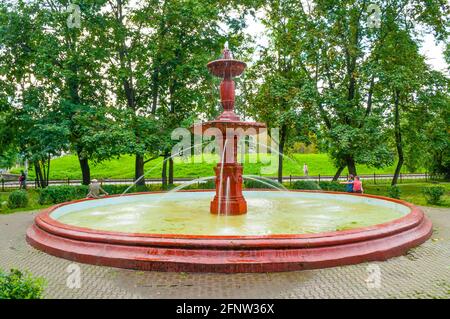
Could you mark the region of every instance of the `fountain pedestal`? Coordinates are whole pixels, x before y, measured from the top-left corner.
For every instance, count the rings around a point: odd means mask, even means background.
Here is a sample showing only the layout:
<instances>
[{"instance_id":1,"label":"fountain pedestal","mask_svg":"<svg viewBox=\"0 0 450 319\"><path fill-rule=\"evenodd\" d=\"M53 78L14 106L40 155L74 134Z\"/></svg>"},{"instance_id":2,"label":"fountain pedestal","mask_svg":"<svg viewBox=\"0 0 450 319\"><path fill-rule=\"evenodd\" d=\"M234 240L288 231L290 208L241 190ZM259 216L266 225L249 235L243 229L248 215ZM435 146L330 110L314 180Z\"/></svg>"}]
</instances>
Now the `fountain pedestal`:
<instances>
[{"instance_id":1,"label":"fountain pedestal","mask_svg":"<svg viewBox=\"0 0 450 319\"><path fill-rule=\"evenodd\" d=\"M243 180L242 175L243 171L243 167L236 163L224 163L222 169L222 164L219 164L214 168L216 177L216 194L210 205L210 212L213 214L238 215L247 213L247 204L242 194L242 184Z\"/></svg>"}]
</instances>

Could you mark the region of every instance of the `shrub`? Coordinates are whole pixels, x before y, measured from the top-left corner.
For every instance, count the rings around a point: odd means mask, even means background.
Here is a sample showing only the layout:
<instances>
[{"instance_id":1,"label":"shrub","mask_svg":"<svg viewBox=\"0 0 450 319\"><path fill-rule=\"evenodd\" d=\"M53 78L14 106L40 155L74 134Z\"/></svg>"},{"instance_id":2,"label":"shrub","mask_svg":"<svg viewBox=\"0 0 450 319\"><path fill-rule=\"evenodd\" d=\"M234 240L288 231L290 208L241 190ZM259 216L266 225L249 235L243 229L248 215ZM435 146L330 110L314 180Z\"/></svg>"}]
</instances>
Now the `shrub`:
<instances>
[{"instance_id":1,"label":"shrub","mask_svg":"<svg viewBox=\"0 0 450 319\"><path fill-rule=\"evenodd\" d=\"M335 181L330 182L324 181L326 182L319 182L319 187L323 190L332 191L345 192L346 190L346 185L344 184L340 184L339 182L335 182Z\"/></svg>"},{"instance_id":2,"label":"shrub","mask_svg":"<svg viewBox=\"0 0 450 319\"><path fill-rule=\"evenodd\" d=\"M88 187L84 185L78 186L70 186L57 186L49 187L40 190L39 195L39 200L38 200L41 205L56 204L83 198L87 195L88 191Z\"/></svg>"},{"instance_id":3,"label":"shrub","mask_svg":"<svg viewBox=\"0 0 450 319\"><path fill-rule=\"evenodd\" d=\"M19 191L14 191L9 195L8 200L8 207L12 209L19 208L23 208L27 206L29 201L27 192L22 190L17 190Z\"/></svg>"},{"instance_id":4,"label":"shrub","mask_svg":"<svg viewBox=\"0 0 450 319\"><path fill-rule=\"evenodd\" d=\"M388 197L394 198L396 199L400 199L401 192L400 187L399 187L396 185L392 186L390 186L387 190Z\"/></svg>"},{"instance_id":5,"label":"shrub","mask_svg":"<svg viewBox=\"0 0 450 319\"><path fill-rule=\"evenodd\" d=\"M195 183L185 187L184 189L188 190L189 189L215 189L215 179L211 180L208 180L204 182Z\"/></svg>"},{"instance_id":6,"label":"shrub","mask_svg":"<svg viewBox=\"0 0 450 319\"><path fill-rule=\"evenodd\" d=\"M299 180L300 181L295 181L292 186L293 189L306 190L319 190L321 189L319 185L315 182L311 181L307 181Z\"/></svg>"},{"instance_id":7,"label":"shrub","mask_svg":"<svg viewBox=\"0 0 450 319\"><path fill-rule=\"evenodd\" d=\"M127 189L131 186L132 185L103 185L102 187L108 194L112 195L117 194L121 194L125 192L127 190L127 191L127 193L144 192L149 191L151 187L143 186L139 186L133 185L128 191Z\"/></svg>"},{"instance_id":8,"label":"shrub","mask_svg":"<svg viewBox=\"0 0 450 319\"><path fill-rule=\"evenodd\" d=\"M445 192L445 188L441 186L435 186L431 187L423 187L422 192L427 201L427 203L436 205L440 203L441 199Z\"/></svg>"},{"instance_id":9,"label":"shrub","mask_svg":"<svg viewBox=\"0 0 450 319\"><path fill-rule=\"evenodd\" d=\"M249 179L245 179L244 184L244 188L246 188L253 189L251 188L260 189L265 189L278 188L282 187L278 181L270 179L258 180Z\"/></svg>"},{"instance_id":10,"label":"shrub","mask_svg":"<svg viewBox=\"0 0 450 319\"><path fill-rule=\"evenodd\" d=\"M8 208L8 202L6 201L0 201L0 214L6 212Z\"/></svg>"},{"instance_id":11,"label":"shrub","mask_svg":"<svg viewBox=\"0 0 450 319\"><path fill-rule=\"evenodd\" d=\"M197 188L200 189L215 189L215 179L213 180L209 180L205 182L199 184Z\"/></svg>"},{"instance_id":12,"label":"shrub","mask_svg":"<svg viewBox=\"0 0 450 319\"><path fill-rule=\"evenodd\" d=\"M27 273L23 273L16 269L12 269L9 274L6 273L0 270L0 299L41 299L43 294L45 283L42 278L34 278L31 274Z\"/></svg>"}]
</instances>

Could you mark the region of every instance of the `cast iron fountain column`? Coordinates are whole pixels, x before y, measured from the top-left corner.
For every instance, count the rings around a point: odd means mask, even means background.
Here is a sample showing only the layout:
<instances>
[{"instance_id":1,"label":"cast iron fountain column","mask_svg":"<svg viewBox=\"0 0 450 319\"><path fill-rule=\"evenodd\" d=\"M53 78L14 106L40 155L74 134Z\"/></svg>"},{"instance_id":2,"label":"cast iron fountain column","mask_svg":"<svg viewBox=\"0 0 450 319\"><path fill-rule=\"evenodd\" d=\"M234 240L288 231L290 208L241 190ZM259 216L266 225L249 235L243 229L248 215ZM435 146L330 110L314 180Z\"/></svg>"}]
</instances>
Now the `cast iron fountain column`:
<instances>
[{"instance_id":1,"label":"cast iron fountain column","mask_svg":"<svg viewBox=\"0 0 450 319\"><path fill-rule=\"evenodd\" d=\"M215 214L238 215L247 213L247 204L242 193L243 176L242 178L243 168L237 161L237 146L243 130L246 130L245 135L253 134L257 134L255 130L247 130L250 129L264 128L265 124L254 122L244 122L234 113L235 91L235 85L233 78L242 74L246 67L244 62L233 59L230 51L226 45L223 51L222 58L208 63L207 67L212 74L222 79L220 86L220 94L223 111L217 119L201 124L203 132L212 127L218 129L222 138L218 140L220 149L220 161L214 169L216 177L216 194L210 205L210 213ZM236 130L242 129L240 133Z\"/></svg>"}]
</instances>

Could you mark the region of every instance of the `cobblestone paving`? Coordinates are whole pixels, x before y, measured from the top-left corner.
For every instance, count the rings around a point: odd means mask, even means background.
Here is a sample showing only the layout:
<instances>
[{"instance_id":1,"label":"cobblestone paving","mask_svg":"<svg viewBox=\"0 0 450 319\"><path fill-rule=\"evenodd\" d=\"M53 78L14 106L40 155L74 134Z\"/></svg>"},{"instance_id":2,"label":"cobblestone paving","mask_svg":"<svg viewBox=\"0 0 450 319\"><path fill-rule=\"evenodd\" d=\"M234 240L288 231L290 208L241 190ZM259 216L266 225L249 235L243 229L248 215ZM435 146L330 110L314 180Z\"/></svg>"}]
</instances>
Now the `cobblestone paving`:
<instances>
[{"instance_id":1,"label":"cobblestone paving","mask_svg":"<svg viewBox=\"0 0 450 319\"><path fill-rule=\"evenodd\" d=\"M450 299L450 209L423 208L434 224L434 233L431 239L419 247L411 250L404 256L393 258L387 261L316 270L276 273L248 274L207 274L146 272L79 264L81 271L81 288L75 289L68 288L66 283L69 275L67 268L72 262L45 254L27 245L25 241L25 233L28 226L32 224L36 212L18 213L7 215L0 215L0 268L5 269L16 268L30 271L35 275L44 277L47 281L46 298L445 298ZM370 287L377 281L371 281L370 275L373 271L381 273L379 287Z\"/></svg>"}]
</instances>

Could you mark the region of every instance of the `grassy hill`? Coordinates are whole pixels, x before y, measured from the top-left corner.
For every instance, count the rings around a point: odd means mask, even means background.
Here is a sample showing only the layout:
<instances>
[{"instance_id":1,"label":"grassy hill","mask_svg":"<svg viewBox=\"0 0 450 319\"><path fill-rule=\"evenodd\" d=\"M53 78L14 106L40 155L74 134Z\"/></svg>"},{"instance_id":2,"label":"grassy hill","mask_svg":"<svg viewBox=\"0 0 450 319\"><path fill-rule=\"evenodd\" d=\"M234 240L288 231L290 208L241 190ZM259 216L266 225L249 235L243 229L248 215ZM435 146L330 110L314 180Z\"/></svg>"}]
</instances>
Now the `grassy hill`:
<instances>
[{"instance_id":1,"label":"grassy hill","mask_svg":"<svg viewBox=\"0 0 450 319\"><path fill-rule=\"evenodd\" d=\"M286 176L292 175L303 176L303 164L307 163L309 170L309 175L333 175L336 170L327 154L295 154L285 157L283 175ZM96 164L92 162L90 164L92 178L134 178L134 156L122 156L122 157ZM197 156L184 160L179 157L175 158L175 177L200 177L213 175L213 168L217 162L217 157L212 155L205 156ZM51 160L50 179L81 179L81 173L77 157L73 154ZM268 176L276 176L277 172L277 157L273 156L271 160L267 154L251 154L246 156L246 158L244 170L245 174L250 174ZM158 158L146 164L145 169L147 178L159 178L161 174L162 162L162 158ZM358 174L391 174L395 171L393 166L380 169L369 168L363 165L357 165ZM34 172L30 169L29 176L30 180L34 178ZM14 173L20 173L20 167L11 171ZM347 174L347 170L344 170L343 175Z\"/></svg>"}]
</instances>

